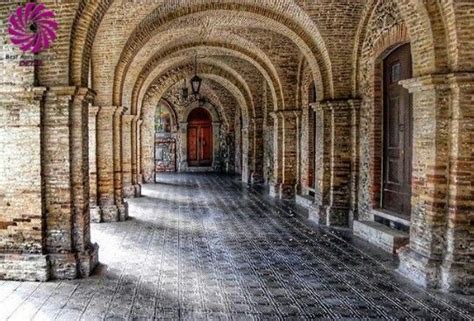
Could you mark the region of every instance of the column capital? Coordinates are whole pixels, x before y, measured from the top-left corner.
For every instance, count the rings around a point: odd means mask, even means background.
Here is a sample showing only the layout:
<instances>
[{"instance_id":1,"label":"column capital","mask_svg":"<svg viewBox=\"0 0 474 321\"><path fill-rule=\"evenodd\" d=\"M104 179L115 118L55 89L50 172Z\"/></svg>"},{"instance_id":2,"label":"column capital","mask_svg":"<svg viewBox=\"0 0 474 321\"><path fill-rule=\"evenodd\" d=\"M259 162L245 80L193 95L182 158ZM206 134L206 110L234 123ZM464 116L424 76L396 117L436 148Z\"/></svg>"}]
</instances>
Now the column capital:
<instances>
[{"instance_id":1,"label":"column capital","mask_svg":"<svg viewBox=\"0 0 474 321\"><path fill-rule=\"evenodd\" d=\"M89 116L96 116L98 113L100 109L100 107L96 106L89 106Z\"/></svg>"},{"instance_id":2,"label":"column capital","mask_svg":"<svg viewBox=\"0 0 474 321\"><path fill-rule=\"evenodd\" d=\"M54 86L52 87L48 87L46 91L45 90L45 95L49 96L66 97L72 99L77 98L81 100L85 100L91 103L93 99L96 95L96 92L91 89L86 87L68 86Z\"/></svg>"},{"instance_id":3,"label":"column capital","mask_svg":"<svg viewBox=\"0 0 474 321\"><path fill-rule=\"evenodd\" d=\"M116 106L100 106L99 109L99 114L108 114L113 115L116 111L118 107Z\"/></svg>"},{"instance_id":4,"label":"column capital","mask_svg":"<svg viewBox=\"0 0 474 321\"><path fill-rule=\"evenodd\" d=\"M346 99L341 99L325 100L321 101L311 104L311 106L313 110L317 110L318 108L334 110L355 109L359 109L359 108L361 104L361 99L355 98L350 98Z\"/></svg>"},{"instance_id":5,"label":"column capital","mask_svg":"<svg viewBox=\"0 0 474 321\"><path fill-rule=\"evenodd\" d=\"M400 84L404 87L409 90L410 93L433 90L447 90L453 88L467 88L474 87L474 73L470 72L464 73L457 73L435 74L431 74L413 78L400 81Z\"/></svg>"},{"instance_id":6,"label":"column capital","mask_svg":"<svg viewBox=\"0 0 474 321\"><path fill-rule=\"evenodd\" d=\"M277 117L281 117L283 119L290 117L300 117L300 116L302 113L303 112L299 109L291 109L286 110L277 110L269 113L275 120Z\"/></svg>"},{"instance_id":7,"label":"column capital","mask_svg":"<svg viewBox=\"0 0 474 321\"><path fill-rule=\"evenodd\" d=\"M4 85L0 86L0 92L1 96L7 96L28 97L41 98L46 91L47 91L47 87L24 87L20 88L11 86L2 86Z\"/></svg>"},{"instance_id":8,"label":"column capital","mask_svg":"<svg viewBox=\"0 0 474 321\"><path fill-rule=\"evenodd\" d=\"M122 106L116 106L116 110L115 111L114 116L123 116L126 110L126 108Z\"/></svg>"},{"instance_id":9,"label":"column capital","mask_svg":"<svg viewBox=\"0 0 474 321\"><path fill-rule=\"evenodd\" d=\"M136 121L138 118L138 116L136 115L126 114L122 116L123 121L130 122Z\"/></svg>"}]
</instances>

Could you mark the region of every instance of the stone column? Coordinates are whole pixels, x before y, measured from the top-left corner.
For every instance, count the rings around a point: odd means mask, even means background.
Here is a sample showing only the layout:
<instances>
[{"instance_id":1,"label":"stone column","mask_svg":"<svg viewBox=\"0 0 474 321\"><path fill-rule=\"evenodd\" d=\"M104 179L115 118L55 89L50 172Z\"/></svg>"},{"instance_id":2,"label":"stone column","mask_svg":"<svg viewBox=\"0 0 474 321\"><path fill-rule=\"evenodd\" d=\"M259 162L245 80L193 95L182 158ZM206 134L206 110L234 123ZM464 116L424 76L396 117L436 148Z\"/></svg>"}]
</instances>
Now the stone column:
<instances>
[{"instance_id":1,"label":"stone column","mask_svg":"<svg viewBox=\"0 0 474 321\"><path fill-rule=\"evenodd\" d=\"M298 134L301 110L281 110L270 113L274 119L274 181L270 187L270 195L285 199L293 198L297 191L298 160L299 136Z\"/></svg>"},{"instance_id":2,"label":"stone column","mask_svg":"<svg viewBox=\"0 0 474 321\"><path fill-rule=\"evenodd\" d=\"M30 280L46 281L49 277L49 270L44 240L42 232L46 226L44 210L42 204L42 156L41 147L42 125L41 121L42 105L41 100L46 89L42 87L18 88L1 87L0 87L0 208L2 220L0 227L1 236L0 241L0 272L5 279Z\"/></svg>"},{"instance_id":3,"label":"stone column","mask_svg":"<svg viewBox=\"0 0 474 321\"><path fill-rule=\"evenodd\" d=\"M264 133L263 129L264 123L264 119L260 117L261 118L253 118L251 123L253 131L253 144L252 171L250 181L253 184L259 184L263 183L264 179Z\"/></svg>"},{"instance_id":4,"label":"stone column","mask_svg":"<svg viewBox=\"0 0 474 321\"><path fill-rule=\"evenodd\" d=\"M98 199L98 192L97 169L97 116L99 111L99 107L93 106L89 106L89 201L91 221L96 222L100 222L101 214Z\"/></svg>"},{"instance_id":5,"label":"stone column","mask_svg":"<svg viewBox=\"0 0 474 321\"><path fill-rule=\"evenodd\" d=\"M49 268L49 277L55 279L69 279L89 275L97 263L98 257L98 247L90 242L89 184L88 137L88 108L89 102L93 95L89 89L72 87L52 87L45 93L43 101L44 107L42 122L42 162L43 174L45 222L45 252L48 256Z\"/></svg>"},{"instance_id":6,"label":"stone column","mask_svg":"<svg viewBox=\"0 0 474 321\"><path fill-rule=\"evenodd\" d=\"M122 118L122 163L123 185L123 194L125 198L135 197L135 190L132 179L132 140L132 125L135 121L135 115L123 115Z\"/></svg>"},{"instance_id":7,"label":"stone column","mask_svg":"<svg viewBox=\"0 0 474 321\"><path fill-rule=\"evenodd\" d=\"M472 213L474 213L474 202L472 196L474 161L472 152L474 123L472 104L474 97L474 74L429 75L401 82L413 95L413 157L410 244L399 253L400 260L399 271L419 284L429 287L439 287L444 290L473 294L472 281L474 274L473 262Z\"/></svg>"},{"instance_id":8,"label":"stone column","mask_svg":"<svg viewBox=\"0 0 474 321\"><path fill-rule=\"evenodd\" d=\"M113 138L114 126L114 117L117 107L113 106L102 106L99 111L97 121L97 169L98 189L99 203L102 215L100 221L109 222L119 221L119 213L115 201L114 172L114 142Z\"/></svg>"},{"instance_id":9,"label":"stone column","mask_svg":"<svg viewBox=\"0 0 474 321\"><path fill-rule=\"evenodd\" d=\"M139 173L138 167L139 161L138 153L140 144L139 143L139 124L141 121L135 116L131 124L131 146L132 150L131 157L131 180L134 192L135 197L140 197L141 193L141 188L140 181L138 173Z\"/></svg>"},{"instance_id":10,"label":"stone column","mask_svg":"<svg viewBox=\"0 0 474 321\"><path fill-rule=\"evenodd\" d=\"M220 152L220 133L221 123L218 121L213 121L212 123L213 135L213 157L212 166L214 171L220 171L221 167Z\"/></svg>"},{"instance_id":11,"label":"stone column","mask_svg":"<svg viewBox=\"0 0 474 321\"><path fill-rule=\"evenodd\" d=\"M141 183L143 182L142 169L142 126L143 122L141 119L137 121L137 126L136 130L137 136L136 160L136 164L137 182L135 188L139 196L140 194L141 196Z\"/></svg>"},{"instance_id":12,"label":"stone column","mask_svg":"<svg viewBox=\"0 0 474 321\"><path fill-rule=\"evenodd\" d=\"M178 137L178 141L181 141L181 145L180 143L178 154L179 153L180 162L178 164L178 172L182 172L187 171L188 167L187 154L187 137L188 123L186 122L181 122L180 125L180 129L178 133L178 136L180 136L180 140Z\"/></svg>"},{"instance_id":13,"label":"stone column","mask_svg":"<svg viewBox=\"0 0 474 321\"><path fill-rule=\"evenodd\" d=\"M316 135L319 139L316 143L316 164L315 175L316 179L315 190L315 201L310 213L310 218L320 224L331 226L349 226L352 221L351 217L354 213L357 191L357 172L356 168L358 144L357 132L358 124L358 112L360 104L360 100L334 100L317 103L314 107L316 111Z\"/></svg>"},{"instance_id":14,"label":"stone column","mask_svg":"<svg viewBox=\"0 0 474 321\"><path fill-rule=\"evenodd\" d=\"M113 124L113 143L114 157L113 155L114 163L114 185L115 203L119 211L119 221L123 221L127 219L128 215L128 204L124 202L123 197L123 184L122 161L122 119L124 111L124 107L117 107L114 115Z\"/></svg>"},{"instance_id":15,"label":"stone column","mask_svg":"<svg viewBox=\"0 0 474 321\"><path fill-rule=\"evenodd\" d=\"M241 142L241 178L242 182L247 183L249 183L250 175L250 168L249 168L251 165L249 161L250 155L249 156L250 150L250 144L251 136L249 132L248 123L244 122L243 122L241 130L241 138L240 136Z\"/></svg>"}]
</instances>

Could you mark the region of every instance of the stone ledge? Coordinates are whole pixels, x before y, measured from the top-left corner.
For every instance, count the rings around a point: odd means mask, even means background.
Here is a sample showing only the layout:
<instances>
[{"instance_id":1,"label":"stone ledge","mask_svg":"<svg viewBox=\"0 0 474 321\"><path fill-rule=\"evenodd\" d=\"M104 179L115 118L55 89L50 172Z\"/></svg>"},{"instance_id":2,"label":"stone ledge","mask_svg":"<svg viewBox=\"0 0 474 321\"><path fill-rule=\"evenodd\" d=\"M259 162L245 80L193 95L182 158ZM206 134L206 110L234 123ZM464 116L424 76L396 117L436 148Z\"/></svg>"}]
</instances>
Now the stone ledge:
<instances>
[{"instance_id":1,"label":"stone ledge","mask_svg":"<svg viewBox=\"0 0 474 321\"><path fill-rule=\"evenodd\" d=\"M353 231L354 235L367 241L372 244L377 246L390 253L395 254L398 249L406 245L409 241L409 235L406 233L398 230L392 229L382 224L376 222L370 221L353 221Z\"/></svg>"}]
</instances>

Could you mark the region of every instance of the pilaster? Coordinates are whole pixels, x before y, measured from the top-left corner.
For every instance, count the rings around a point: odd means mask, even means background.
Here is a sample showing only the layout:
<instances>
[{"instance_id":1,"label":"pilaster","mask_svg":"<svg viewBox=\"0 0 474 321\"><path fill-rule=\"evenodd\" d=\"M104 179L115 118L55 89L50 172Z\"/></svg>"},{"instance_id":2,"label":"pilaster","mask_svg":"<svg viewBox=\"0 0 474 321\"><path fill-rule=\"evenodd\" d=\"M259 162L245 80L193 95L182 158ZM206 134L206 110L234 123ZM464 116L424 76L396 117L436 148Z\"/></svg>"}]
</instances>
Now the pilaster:
<instances>
[{"instance_id":1,"label":"pilaster","mask_svg":"<svg viewBox=\"0 0 474 321\"><path fill-rule=\"evenodd\" d=\"M301 110L281 110L270 113L274 120L274 180L270 187L270 195L284 199L290 199L294 197L298 188L297 181L298 174L299 140L299 131Z\"/></svg>"},{"instance_id":2,"label":"pilaster","mask_svg":"<svg viewBox=\"0 0 474 321\"><path fill-rule=\"evenodd\" d=\"M88 116L89 126L89 201L91 221L96 222L100 222L101 215L98 198L98 190L97 167L97 116L99 111L99 107L95 106L89 106L89 112Z\"/></svg>"},{"instance_id":3,"label":"pilaster","mask_svg":"<svg viewBox=\"0 0 474 321\"><path fill-rule=\"evenodd\" d=\"M117 107L115 106L101 106L98 113L97 124L97 167L98 189L98 198L101 214L100 222L108 222L119 221L119 213L115 201L114 158L114 143L113 139L114 125L114 117Z\"/></svg>"},{"instance_id":4,"label":"pilaster","mask_svg":"<svg viewBox=\"0 0 474 321\"><path fill-rule=\"evenodd\" d=\"M474 166L472 152L474 124L474 114L472 110L472 102L474 98L474 77L472 73L458 73L460 74L429 75L401 82L413 95L413 113L414 117L413 134L412 206L411 217L410 243L400 254L400 265L398 270L405 276L424 286L437 288L473 294L472 281L474 270L472 263L474 258L471 250L473 246L471 221L474 210L472 195L473 178Z\"/></svg>"},{"instance_id":5,"label":"pilaster","mask_svg":"<svg viewBox=\"0 0 474 321\"><path fill-rule=\"evenodd\" d=\"M316 112L316 136L321 138L316 142L315 201L310 212L310 218L320 224L330 226L350 226L356 213L357 196L358 158L358 140L359 112L360 101L352 99L323 101L313 105Z\"/></svg>"},{"instance_id":6,"label":"pilaster","mask_svg":"<svg viewBox=\"0 0 474 321\"><path fill-rule=\"evenodd\" d=\"M253 132L253 143L252 170L250 178L250 184L259 184L263 183L264 179L264 140L263 125L264 119L261 117L256 117L251 119L251 124Z\"/></svg>"},{"instance_id":7,"label":"pilaster","mask_svg":"<svg viewBox=\"0 0 474 321\"><path fill-rule=\"evenodd\" d=\"M132 137L132 126L135 121L136 123L136 115L122 115L122 163L123 185L123 196L126 198L135 197L135 188L133 184L132 173L133 142Z\"/></svg>"}]
</instances>

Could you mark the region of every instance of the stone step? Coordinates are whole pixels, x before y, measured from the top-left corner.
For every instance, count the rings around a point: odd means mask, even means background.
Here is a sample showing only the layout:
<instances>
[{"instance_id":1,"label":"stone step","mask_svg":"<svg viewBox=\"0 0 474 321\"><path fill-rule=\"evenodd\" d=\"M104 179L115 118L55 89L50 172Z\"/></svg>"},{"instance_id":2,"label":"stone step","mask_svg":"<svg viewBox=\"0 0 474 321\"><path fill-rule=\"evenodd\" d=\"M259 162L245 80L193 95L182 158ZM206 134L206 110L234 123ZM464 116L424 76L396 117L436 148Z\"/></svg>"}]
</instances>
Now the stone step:
<instances>
[{"instance_id":1,"label":"stone step","mask_svg":"<svg viewBox=\"0 0 474 321\"><path fill-rule=\"evenodd\" d=\"M295 200L297 204L301 206L306 208L310 208L314 201L314 197L307 195L296 195Z\"/></svg>"},{"instance_id":2,"label":"stone step","mask_svg":"<svg viewBox=\"0 0 474 321\"><path fill-rule=\"evenodd\" d=\"M391 228L387 226L377 222L371 221L354 221L353 227L353 231L354 235L371 243L379 247L388 252L395 254L398 249L408 244L409 240L409 234L405 232Z\"/></svg>"}]
</instances>

